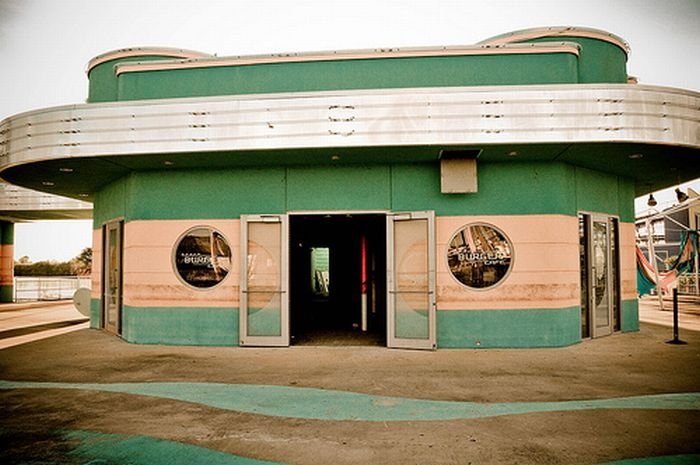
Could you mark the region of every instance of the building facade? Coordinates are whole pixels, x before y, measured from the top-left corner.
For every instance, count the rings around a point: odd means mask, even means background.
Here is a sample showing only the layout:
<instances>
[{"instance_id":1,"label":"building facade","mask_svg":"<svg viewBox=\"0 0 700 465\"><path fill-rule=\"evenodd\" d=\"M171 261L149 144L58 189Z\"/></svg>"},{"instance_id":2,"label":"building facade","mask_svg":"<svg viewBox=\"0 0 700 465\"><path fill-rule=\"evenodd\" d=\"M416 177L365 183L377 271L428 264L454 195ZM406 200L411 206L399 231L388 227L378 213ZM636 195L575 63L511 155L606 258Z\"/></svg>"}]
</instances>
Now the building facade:
<instances>
[{"instance_id":1,"label":"building facade","mask_svg":"<svg viewBox=\"0 0 700 465\"><path fill-rule=\"evenodd\" d=\"M235 346L280 346L308 342L350 340L399 348L558 347L638 327L635 258L634 197L700 175L700 95L694 92L634 84L626 73L627 43L604 31L574 28L551 28L521 31L490 39L476 46L337 52L225 58L174 49L124 49L98 56L88 64L89 96L87 104L40 110L11 117L0 123L0 174L10 183L94 202L92 326L113 332L129 342Z\"/></svg>"}]
</instances>

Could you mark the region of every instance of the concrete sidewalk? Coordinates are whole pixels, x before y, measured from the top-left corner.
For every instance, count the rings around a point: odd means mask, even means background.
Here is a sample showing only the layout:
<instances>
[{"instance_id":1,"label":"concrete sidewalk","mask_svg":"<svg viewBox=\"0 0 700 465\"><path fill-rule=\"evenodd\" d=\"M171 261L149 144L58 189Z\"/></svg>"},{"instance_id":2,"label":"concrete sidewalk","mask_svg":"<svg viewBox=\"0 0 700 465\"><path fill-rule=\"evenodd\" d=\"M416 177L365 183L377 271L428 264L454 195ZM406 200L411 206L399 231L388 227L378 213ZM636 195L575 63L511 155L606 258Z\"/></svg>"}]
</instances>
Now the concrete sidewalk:
<instances>
[{"instance_id":1,"label":"concrete sidewalk","mask_svg":"<svg viewBox=\"0 0 700 465\"><path fill-rule=\"evenodd\" d=\"M84 329L88 327L88 318L78 312L71 301L52 301L50 302L31 302L0 305L0 349L55 336L79 329Z\"/></svg>"},{"instance_id":2,"label":"concrete sidewalk","mask_svg":"<svg viewBox=\"0 0 700 465\"><path fill-rule=\"evenodd\" d=\"M404 351L375 347L296 347L277 349L184 347L135 345L98 330L82 330L0 351L0 463L173 463L395 464L603 464L628 459L648 460L624 464L698 463L700 459L700 374L700 332L686 330L682 337L688 345L667 345L670 333L667 327L643 323L640 333L618 334L560 349Z\"/></svg>"},{"instance_id":3,"label":"concrete sidewalk","mask_svg":"<svg viewBox=\"0 0 700 465\"><path fill-rule=\"evenodd\" d=\"M663 301L663 310L657 296L645 296L639 299L639 315L640 321L669 327L673 327L673 300L667 297ZM700 331L700 297L694 296L679 296L678 302L679 312L679 326L681 330L685 330Z\"/></svg>"}]
</instances>

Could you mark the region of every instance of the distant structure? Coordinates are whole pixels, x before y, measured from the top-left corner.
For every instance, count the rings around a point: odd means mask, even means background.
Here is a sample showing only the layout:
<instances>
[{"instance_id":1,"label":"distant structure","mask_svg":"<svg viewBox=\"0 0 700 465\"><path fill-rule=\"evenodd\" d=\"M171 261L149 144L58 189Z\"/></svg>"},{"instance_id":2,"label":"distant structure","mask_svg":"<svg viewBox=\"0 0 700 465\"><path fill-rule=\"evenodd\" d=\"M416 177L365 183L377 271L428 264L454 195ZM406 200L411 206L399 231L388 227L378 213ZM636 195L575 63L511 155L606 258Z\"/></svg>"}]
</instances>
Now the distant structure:
<instances>
[{"instance_id":1,"label":"distant structure","mask_svg":"<svg viewBox=\"0 0 700 465\"><path fill-rule=\"evenodd\" d=\"M666 261L678 255L681 232L685 230L698 230L700 226L700 195L692 189L688 189L687 198L681 202L657 212L650 210L636 218L635 222L639 246L648 257L649 228L647 226L647 219L651 219L651 230L653 234L654 245L658 263L662 271Z\"/></svg>"},{"instance_id":2,"label":"distant structure","mask_svg":"<svg viewBox=\"0 0 700 465\"><path fill-rule=\"evenodd\" d=\"M134 48L108 52L90 61L88 103L17 114L0 122L0 175L12 184L94 203L92 325L136 343L262 346L286 346L303 342L379 344L392 348L556 347L639 328L636 287L634 198L700 176L700 94L686 90L640 85L626 74L628 43L613 34L588 28L556 27L516 31L471 46L303 53L225 58L180 49Z\"/></svg>"},{"instance_id":3,"label":"distant structure","mask_svg":"<svg viewBox=\"0 0 700 465\"><path fill-rule=\"evenodd\" d=\"M659 211L651 209L637 217L635 223L638 245L642 251L651 262L649 250L649 234L652 234L654 253L658 270L662 271L666 270L670 262L674 260L679 254L681 243L681 235L683 231L696 231L700 229L700 194L689 188L686 193L677 188L678 203ZM690 273L694 275L687 286L683 285L683 291L696 294L698 286L695 282L698 271L696 260Z\"/></svg>"},{"instance_id":4,"label":"distant structure","mask_svg":"<svg viewBox=\"0 0 700 465\"><path fill-rule=\"evenodd\" d=\"M87 202L23 188L5 183L0 182L0 302L5 303L13 302L14 298L14 224L20 222L45 220L91 219L92 215L92 205Z\"/></svg>"}]
</instances>

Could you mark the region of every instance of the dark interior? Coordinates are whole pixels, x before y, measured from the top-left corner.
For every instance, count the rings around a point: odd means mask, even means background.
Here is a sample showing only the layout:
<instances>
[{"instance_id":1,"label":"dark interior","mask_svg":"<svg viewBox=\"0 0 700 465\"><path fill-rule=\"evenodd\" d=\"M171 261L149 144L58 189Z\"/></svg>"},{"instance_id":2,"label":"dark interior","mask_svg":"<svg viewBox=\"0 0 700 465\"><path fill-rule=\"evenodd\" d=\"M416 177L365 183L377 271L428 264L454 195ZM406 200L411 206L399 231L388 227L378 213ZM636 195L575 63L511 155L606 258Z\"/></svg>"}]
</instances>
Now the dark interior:
<instances>
[{"instance_id":1,"label":"dark interior","mask_svg":"<svg viewBox=\"0 0 700 465\"><path fill-rule=\"evenodd\" d=\"M292 344L327 345L386 345L386 215L368 214L342 214L322 215L290 215L290 316ZM362 331L362 247L363 237L365 244L365 273L367 309L367 331Z\"/></svg>"}]
</instances>

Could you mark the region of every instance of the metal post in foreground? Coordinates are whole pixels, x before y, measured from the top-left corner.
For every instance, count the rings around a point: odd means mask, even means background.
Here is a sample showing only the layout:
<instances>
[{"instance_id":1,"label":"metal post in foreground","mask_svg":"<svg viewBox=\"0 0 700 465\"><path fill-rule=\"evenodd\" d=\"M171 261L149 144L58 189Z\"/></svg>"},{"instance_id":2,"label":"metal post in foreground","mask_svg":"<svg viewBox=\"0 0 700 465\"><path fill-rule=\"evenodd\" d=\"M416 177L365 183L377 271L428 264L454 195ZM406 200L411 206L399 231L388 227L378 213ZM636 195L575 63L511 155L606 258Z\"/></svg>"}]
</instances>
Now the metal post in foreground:
<instances>
[{"instance_id":1,"label":"metal post in foreground","mask_svg":"<svg viewBox=\"0 0 700 465\"><path fill-rule=\"evenodd\" d=\"M675 286L673 289L673 339L666 342L672 344L687 344L686 342L679 339L678 314L678 291Z\"/></svg>"}]
</instances>

